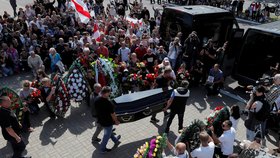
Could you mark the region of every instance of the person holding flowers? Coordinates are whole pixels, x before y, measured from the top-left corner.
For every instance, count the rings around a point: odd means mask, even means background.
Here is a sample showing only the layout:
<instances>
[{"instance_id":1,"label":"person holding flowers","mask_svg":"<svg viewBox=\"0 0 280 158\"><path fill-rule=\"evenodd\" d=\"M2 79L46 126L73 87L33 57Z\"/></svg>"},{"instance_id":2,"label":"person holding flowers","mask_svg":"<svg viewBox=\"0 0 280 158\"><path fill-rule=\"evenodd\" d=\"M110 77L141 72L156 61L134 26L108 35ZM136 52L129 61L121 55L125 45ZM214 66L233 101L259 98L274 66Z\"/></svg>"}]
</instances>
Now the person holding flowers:
<instances>
[{"instance_id":1,"label":"person holding flowers","mask_svg":"<svg viewBox=\"0 0 280 158\"><path fill-rule=\"evenodd\" d=\"M51 85L51 80L48 78L43 78L42 81L42 87L40 88L41 94L41 98L42 102L44 102L46 106L48 111L51 118L55 118L55 115L51 110L50 106L52 106L51 104L55 103L54 102L55 87Z\"/></svg>"},{"instance_id":2,"label":"person holding flowers","mask_svg":"<svg viewBox=\"0 0 280 158\"><path fill-rule=\"evenodd\" d=\"M23 127L27 129L30 133L31 132L34 130L31 126L30 119L30 113L33 114L38 113L39 109L38 103L36 102L36 98L33 93L37 89L30 87L31 83L27 80L24 80L22 86L24 87L20 90L19 95L25 105L23 112L24 111Z\"/></svg>"}]
</instances>

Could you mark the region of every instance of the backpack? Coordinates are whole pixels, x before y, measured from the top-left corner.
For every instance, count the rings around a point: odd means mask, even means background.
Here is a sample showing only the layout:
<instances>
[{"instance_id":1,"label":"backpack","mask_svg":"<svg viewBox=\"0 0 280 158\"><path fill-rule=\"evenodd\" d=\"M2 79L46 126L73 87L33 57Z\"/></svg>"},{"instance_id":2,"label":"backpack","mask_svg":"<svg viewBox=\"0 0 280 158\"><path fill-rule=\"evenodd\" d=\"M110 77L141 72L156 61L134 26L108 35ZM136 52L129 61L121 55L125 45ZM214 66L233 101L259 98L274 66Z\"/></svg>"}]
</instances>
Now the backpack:
<instances>
[{"instance_id":1,"label":"backpack","mask_svg":"<svg viewBox=\"0 0 280 158\"><path fill-rule=\"evenodd\" d=\"M255 116L256 120L263 122L264 121L269 117L270 113L270 107L269 103L265 100L261 100L261 101L263 104L261 108L258 112L255 112Z\"/></svg>"}]
</instances>

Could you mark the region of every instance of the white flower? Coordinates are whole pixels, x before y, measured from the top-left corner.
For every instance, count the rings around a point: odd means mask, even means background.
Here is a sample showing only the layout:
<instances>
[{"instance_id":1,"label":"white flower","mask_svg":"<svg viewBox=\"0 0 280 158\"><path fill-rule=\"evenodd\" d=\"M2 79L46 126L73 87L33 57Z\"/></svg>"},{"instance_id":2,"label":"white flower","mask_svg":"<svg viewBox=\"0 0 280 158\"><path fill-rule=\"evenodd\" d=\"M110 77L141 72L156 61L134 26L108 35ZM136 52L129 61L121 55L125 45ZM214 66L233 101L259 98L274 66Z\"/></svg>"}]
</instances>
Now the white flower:
<instances>
[{"instance_id":1,"label":"white flower","mask_svg":"<svg viewBox=\"0 0 280 158\"><path fill-rule=\"evenodd\" d=\"M78 74L75 74L74 77L77 78L78 78Z\"/></svg>"},{"instance_id":2,"label":"white flower","mask_svg":"<svg viewBox=\"0 0 280 158\"><path fill-rule=\"evenodd\" d=\"M75 93L72 95L75 97L77 97L77 94Z\"/></svg>"},{"instance_id":3,"label":"white flower","mask_svg":"<svg viewBox=\"0 0 280 158\"><path fill-rule=\"evenodd\" d=\"M60 108L61 107L63 103L60 99L59 104Z\"/></svg>"},{"instance_id":4,"label":"white flower","mask_svg":"<svg viewBox=\"0 0 280 158\"><path fill-rule=\"evenodd\" d=\"M75 82L75 79L73 78L70 80L73 82Z\"/></svg>"},{"instance_id":5,"label":"white flower","mask_svg":"<svg viewBox=\"0 0 280 158\"><path fill-rule=\"evenodd\" d=\"M81 83L82 79L80 78L78 79L76 79L77 84L78 83Z\"/></svg>"},{"instance_id":6,"label":"white flower","mask_svg":"<svg viewBox=\"0 0 280 158\"><path fill-rule=\"evenodd\" d=\"M80 83L78 83L78 87L82 87L82 84Z\"/></svg>"}]
</instances>

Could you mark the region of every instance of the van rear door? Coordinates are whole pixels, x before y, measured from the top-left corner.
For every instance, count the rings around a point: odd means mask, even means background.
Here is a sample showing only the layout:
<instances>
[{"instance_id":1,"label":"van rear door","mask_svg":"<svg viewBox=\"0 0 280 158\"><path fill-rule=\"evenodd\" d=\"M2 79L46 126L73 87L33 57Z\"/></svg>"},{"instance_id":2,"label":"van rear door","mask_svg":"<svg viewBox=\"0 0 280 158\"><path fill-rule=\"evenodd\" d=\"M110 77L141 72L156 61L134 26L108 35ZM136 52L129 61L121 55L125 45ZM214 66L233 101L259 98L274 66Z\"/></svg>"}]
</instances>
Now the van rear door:
<instances>
[{"instance_id":1,"label":"van rear door","mask_svg":"<svg viewBox=\"0 0 280 158\"><path fill-rule=\"evenodd\" d=\"M188 13L177 10L174 8L165 8L163 12L162 17L160 28L160 30L161 38L165 41L169 41L176 36L178 32L182 32L183 34L183 36L187 36L191 31L192 27L192 17Z\"/></svg>"}]
</instances>

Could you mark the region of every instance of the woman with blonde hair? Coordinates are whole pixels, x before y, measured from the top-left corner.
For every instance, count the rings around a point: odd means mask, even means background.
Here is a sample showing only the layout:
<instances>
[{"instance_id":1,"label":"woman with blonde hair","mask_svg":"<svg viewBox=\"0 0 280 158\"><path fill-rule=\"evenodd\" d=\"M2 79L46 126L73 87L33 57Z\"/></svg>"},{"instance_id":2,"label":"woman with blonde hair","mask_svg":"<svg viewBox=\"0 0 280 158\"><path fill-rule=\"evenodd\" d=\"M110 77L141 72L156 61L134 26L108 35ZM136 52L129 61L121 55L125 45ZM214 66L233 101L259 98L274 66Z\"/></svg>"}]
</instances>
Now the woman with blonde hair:
<instances>
[{"instance_id":1,"label":"woman with blonde hair","mask_svg":"<svg viewBox=\"0 0 280 158\"><path fill-rule=\"evenodd\" d=\"M23 126L23 128L29 130L27 131L32 132L34 130L31 126L30 119L30 113L32 114L36 114L38 113L40 109L38 105L35 101L31 96L31 94L35 89L31 87L31 83L27 80L24 80L22 83L22 88L19 93L20 98L22 99L24 106L24 110L23 108L24 113Z\"/></svg>"}]
</instances>

